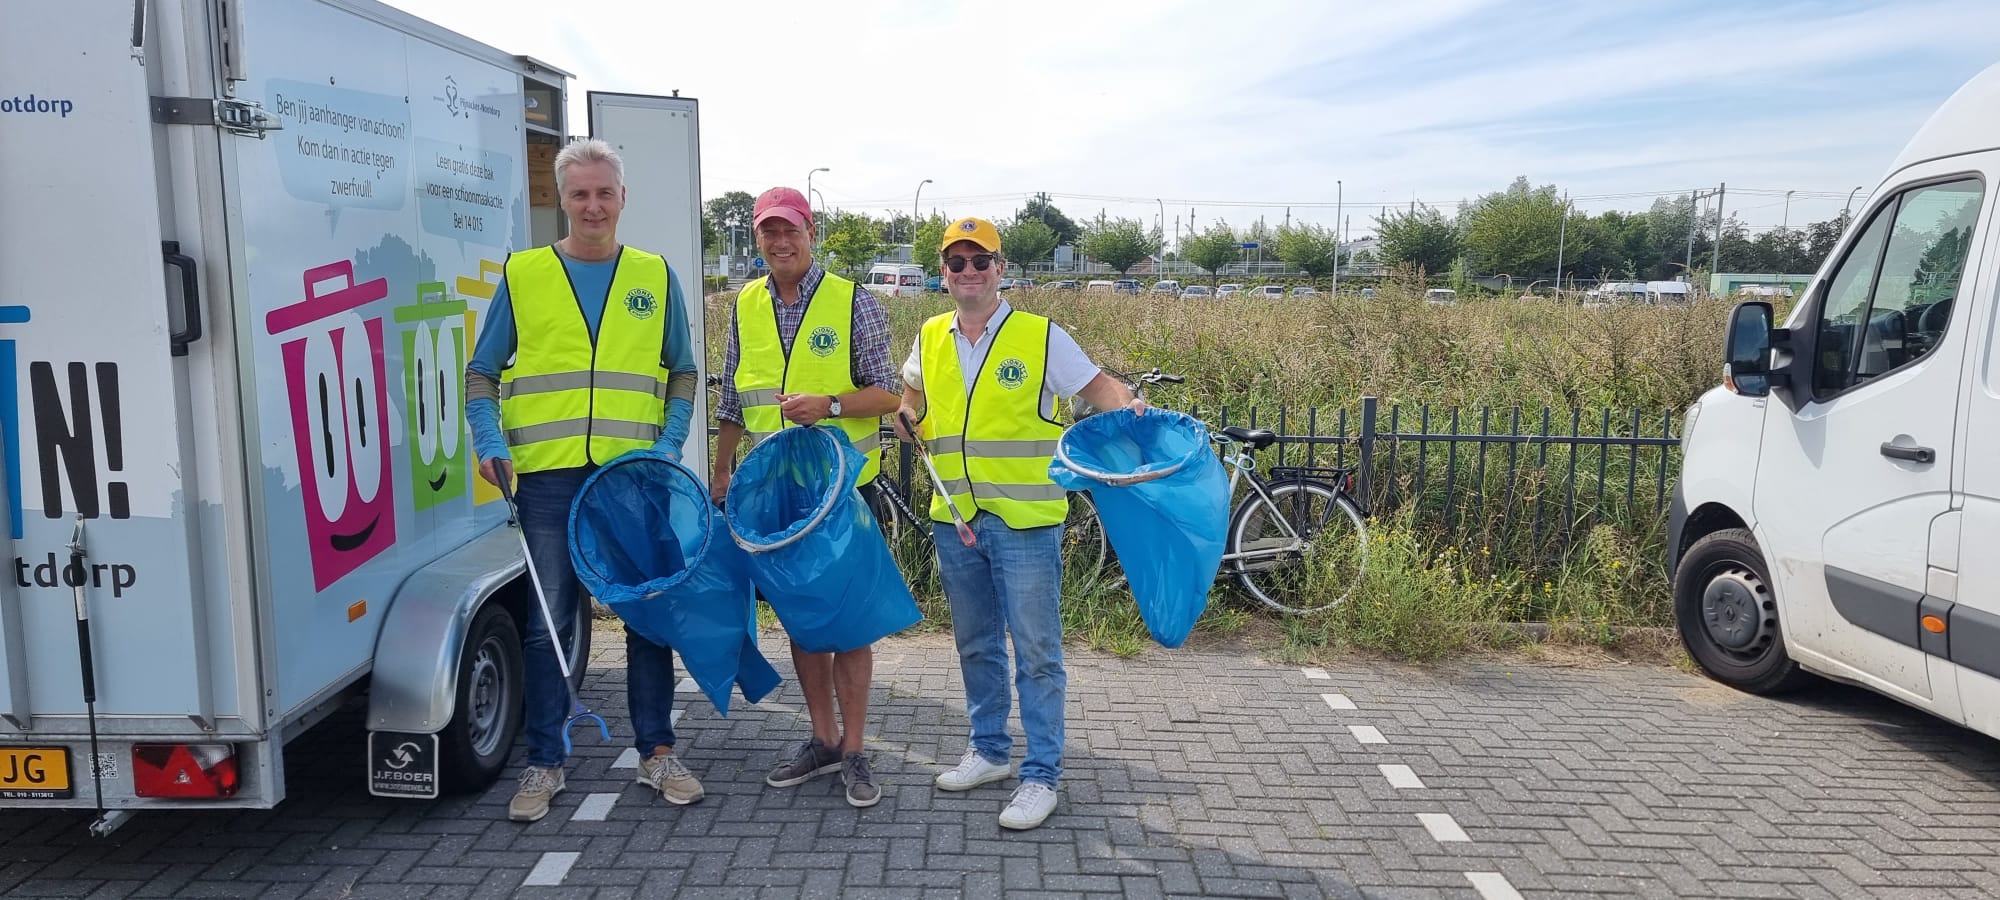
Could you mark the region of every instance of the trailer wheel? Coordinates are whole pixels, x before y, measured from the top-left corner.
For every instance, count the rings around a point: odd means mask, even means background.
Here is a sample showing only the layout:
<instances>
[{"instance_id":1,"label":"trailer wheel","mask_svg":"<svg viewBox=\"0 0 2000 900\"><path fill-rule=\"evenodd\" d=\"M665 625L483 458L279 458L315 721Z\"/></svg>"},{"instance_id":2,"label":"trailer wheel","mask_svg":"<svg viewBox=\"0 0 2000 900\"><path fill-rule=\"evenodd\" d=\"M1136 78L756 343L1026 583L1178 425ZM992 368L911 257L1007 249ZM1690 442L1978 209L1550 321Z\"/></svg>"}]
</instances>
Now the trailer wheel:
<instances>
[{"instance_id":1,"label":"trailer wheel","mask_svg":"<svg viewBox=\"0 0 2000 900\"><path fill-rule=\"evenodd\" d=\"M486 603L476 615L461 652L453 717L440 735L440 780L445 790L456 792L479 790L491 785L498 777L522 723L523 673L521 634L511 614L499 603Z\"/></svg>"},{"instance_id":2,"label":"trailer wheel","mask_svg":"<svg viewBox=\"0 0 2000 900\"><path fill-rule=\"evenodd\" d=\"M1702 537L1689 548L1674 576L1675 617L1682 640L1696 663L1716 680L1753 694L1778 694L1810 683L1813 677L1791 659L1784 646L1775 596L1771 593L1768 567L1752 534L1743 528L1724 529Z\"/></svg>"}]
</instances>

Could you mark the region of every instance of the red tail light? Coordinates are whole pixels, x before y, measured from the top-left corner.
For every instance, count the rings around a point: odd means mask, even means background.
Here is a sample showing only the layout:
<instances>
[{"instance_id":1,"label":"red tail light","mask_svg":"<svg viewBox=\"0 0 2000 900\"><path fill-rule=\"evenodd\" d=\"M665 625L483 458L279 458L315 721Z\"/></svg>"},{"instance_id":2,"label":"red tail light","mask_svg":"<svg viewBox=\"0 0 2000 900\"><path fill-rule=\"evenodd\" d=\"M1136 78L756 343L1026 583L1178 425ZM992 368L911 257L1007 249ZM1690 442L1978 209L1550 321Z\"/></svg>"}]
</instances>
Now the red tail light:
<instances>
[{"instance_id":1,"label":"red tail light","mask_svg":"<svg viewBox=\"0 0 2000 900\"><path fill-rule=\"evenodd\" d=\"M233 796L240 786L236 749L233 744L135 744L132 749L134 790L137 796L159 798L225 798Z\"/></svg>"}]
</instances>

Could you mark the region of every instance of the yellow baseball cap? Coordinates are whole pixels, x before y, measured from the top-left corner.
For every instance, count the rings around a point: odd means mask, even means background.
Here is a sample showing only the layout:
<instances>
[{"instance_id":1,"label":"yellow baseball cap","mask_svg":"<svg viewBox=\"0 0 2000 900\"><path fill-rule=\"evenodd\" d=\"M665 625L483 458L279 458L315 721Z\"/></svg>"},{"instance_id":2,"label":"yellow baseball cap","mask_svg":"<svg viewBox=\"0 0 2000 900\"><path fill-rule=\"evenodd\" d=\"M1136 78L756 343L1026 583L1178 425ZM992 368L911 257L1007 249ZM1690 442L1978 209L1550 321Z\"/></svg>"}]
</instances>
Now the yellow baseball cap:
<instances>
[{"instance_id":1,"label":"yellow baseball cap","mask_svg":"<svg viewBox=\"0 0 2000 900\"><path fill-rule=\"evenodd\" d=\"M971 241L989 252L996 253L1001 252L1001 239L997 228L989 221L968 216L951 223L945 230L938 252L942 253L953 244L960 241Z\"/></svg>"}]
</instances>

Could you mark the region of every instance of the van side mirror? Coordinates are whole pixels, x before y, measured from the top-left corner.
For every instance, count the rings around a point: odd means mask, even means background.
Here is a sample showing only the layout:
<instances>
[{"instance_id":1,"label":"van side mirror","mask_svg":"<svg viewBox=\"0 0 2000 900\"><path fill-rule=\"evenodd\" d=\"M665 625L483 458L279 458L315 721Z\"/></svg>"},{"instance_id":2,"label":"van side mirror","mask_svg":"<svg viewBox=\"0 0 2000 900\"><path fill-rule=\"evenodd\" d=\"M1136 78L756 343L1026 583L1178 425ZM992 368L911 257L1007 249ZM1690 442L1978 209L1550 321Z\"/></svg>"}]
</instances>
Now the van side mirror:
<instances>
[{"instance_id":1,"label":"van side mirror","mask_svg":"<svg viewBox=\"0 0 2000 900\"><path fill-rule=\"evenodd\" d=\"M1725 354L1724 385L1739 395L1757 397L1768 396L1773 387L1784 387L1788 381L1787 373L1775 371L1772 366L1774 346L1787 342L1785 330L1773 328L1773 307L1768 301L1752 301L1741 302L1732 312L1727 331Z\"/></svg>"}]
</instances>

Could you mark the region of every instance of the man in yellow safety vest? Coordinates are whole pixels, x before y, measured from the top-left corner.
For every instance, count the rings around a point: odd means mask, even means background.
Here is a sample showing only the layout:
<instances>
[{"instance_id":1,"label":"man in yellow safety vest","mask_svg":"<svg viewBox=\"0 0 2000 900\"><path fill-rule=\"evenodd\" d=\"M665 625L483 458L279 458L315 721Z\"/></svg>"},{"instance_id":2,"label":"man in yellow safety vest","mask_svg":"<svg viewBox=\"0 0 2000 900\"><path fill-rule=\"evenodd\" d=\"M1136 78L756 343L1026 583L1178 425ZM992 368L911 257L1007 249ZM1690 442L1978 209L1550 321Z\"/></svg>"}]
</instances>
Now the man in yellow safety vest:
<instances>
[{"instance_id":1,"label":"man in yellow safety vest","mask_svg":"<svg viewBox=\"0 0 2000 900\"><path fill-rule=\"evenodd\" d=\"M496 485L513 483L521 527L558 631L552 636L538 611L528 613L523 638L525 767L508 811L511 820L532 822L547 815L552 798L564 789L563 721L569 710L569 693L552 646L571 647L584 594L568 553L568 515L575 495L591 471L625 453L649 449L678 459L688 434L698 376L688 319L678 282L662 257L618 243L616 229L625 201L622 159L601 140L577 140L558 152L554 165L557 190L572 230L556 244L511 254L466 369L467 416L482 477ZM703 786L672 753L675 676L672 651L626 630L628 707L642 760L636 777L675 805L702 800Z\"/></svg>"},{"instance_id":2,"label":"man in yellow safety vest","mask_svg":"<svg viewBox=\"0 0 2000 900\"><path fill-rule=\"evenodd\" d=\"M882 303L862 286L825 271L811 256L816 228L809 203L798 191L780 186L765 192L754 202L753 231L770 274L747 284L737 298L725 350L717 418L720 425L710 490L718 503L727 493L739 441L745 432L758 441L786 427L822 424L841 430L867 459L855 483L871 491L880 466L880 417L898 407L888 321ZM765 779L773 787L790 787L838 770L842 774L848 804L863 808L880 802L880 791L862 749L872 672L872 646L835 653L806 653L794 644L791 652L813 733ZM836 689L840 716L835 715Z\"/></svg>"},{"instance_id":3,"label":"man in yellow safety vest","mask_svg":"<svg viewBox=\"0 0 2000 900\"><path fill-rule=\"evenodd\" d=\"M943 497L934 496L930 509L941 578L950 605L971 727L969 744L959 764L936 778L939 790L964 791L1011 776L1007 636L1011 633L1026 750L1018 787L998 819L1003 828L1027 829L1039 826L1056 807L1064 736L1065 673L1061 650L1061 531L1067 512L1067 494L1047 473L1063 428L1056 420L1057 401L1079 395L1096 408L1145 410L1145 403L1095 365L1064 329L1041 316L1013 309L998 293L1006 267L999 233L990 222L970 217L948 225L940 247L945 281L957 309L926 321L901 372L906 386L900 408L915 420L948 493L977 536L974 547L960 544Z\"/></svg>"}]
</instances>

